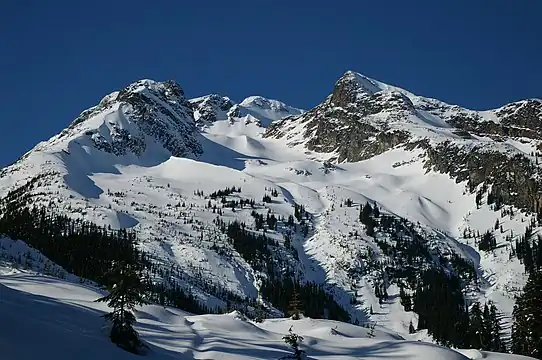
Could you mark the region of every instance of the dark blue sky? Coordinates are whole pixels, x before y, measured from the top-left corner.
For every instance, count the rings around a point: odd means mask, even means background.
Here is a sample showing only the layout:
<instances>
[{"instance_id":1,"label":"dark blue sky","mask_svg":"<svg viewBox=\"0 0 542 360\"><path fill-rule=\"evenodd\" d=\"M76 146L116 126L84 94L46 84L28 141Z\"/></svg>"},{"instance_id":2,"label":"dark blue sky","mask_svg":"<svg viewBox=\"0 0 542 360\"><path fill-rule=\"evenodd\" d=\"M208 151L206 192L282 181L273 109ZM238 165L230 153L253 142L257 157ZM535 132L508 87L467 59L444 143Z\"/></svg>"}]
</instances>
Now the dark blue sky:
<instances>
[{"instance_id":1,"label":"dark blue sky","mask_svg":"<svg viewBox=\"0 0 542 360\"><path fill-rule=\"evenodd\" d=\"M0 166L10 163L41 140L45 140L64 128L83 110L94 105L106 94L141 78L176 79L191 97L213 92L227 95L237 101L256 94L278 99L294 106L309 108L321 101L330 91L336 79L349 68L379 80L406 88L415 93L477 109L497 107L508 102L529 97L541 97L542 71L542 26L540 22L542 1L474 1L470 0L362 1L277 0L273 1L160 1L83 1L3 0L0 5L0 64L3 85L0 90Z\"/></svg>"}]
</instances>

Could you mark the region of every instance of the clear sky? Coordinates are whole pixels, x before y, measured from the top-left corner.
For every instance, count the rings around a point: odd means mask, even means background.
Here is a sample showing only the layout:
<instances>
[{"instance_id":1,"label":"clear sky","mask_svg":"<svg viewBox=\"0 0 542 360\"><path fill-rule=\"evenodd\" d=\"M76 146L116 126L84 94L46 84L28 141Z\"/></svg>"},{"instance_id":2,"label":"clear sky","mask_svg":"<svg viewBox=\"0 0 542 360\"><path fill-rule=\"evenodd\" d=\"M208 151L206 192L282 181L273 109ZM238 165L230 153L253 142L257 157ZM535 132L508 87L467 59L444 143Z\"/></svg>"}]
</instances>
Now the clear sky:
<instances>
[{"instance_id":1,"label":"clear sky","mask_svg":"<svg viewBox=\"0 0 542 360\"><path fill-rule=\"evenodd\" d=\"M351 69L382 81L403 87L415 93L476 109L492 108L522 98L541 97L542 69L542 1L468 0L398 1L332 0L247 1L117 0L70 1L64 0L1 0L0 5L0 66L3 85L0 89L0 166L9 164L40 141L46 140L64 128L83 110L94 105L105 95L141 78L160 80L176 79L190 97L217 92L238 101L249 95L260 95L281 100L293 106L309 108L319 103L331 90L336 79L347 70Z\"/></svg>"}]
</instances>

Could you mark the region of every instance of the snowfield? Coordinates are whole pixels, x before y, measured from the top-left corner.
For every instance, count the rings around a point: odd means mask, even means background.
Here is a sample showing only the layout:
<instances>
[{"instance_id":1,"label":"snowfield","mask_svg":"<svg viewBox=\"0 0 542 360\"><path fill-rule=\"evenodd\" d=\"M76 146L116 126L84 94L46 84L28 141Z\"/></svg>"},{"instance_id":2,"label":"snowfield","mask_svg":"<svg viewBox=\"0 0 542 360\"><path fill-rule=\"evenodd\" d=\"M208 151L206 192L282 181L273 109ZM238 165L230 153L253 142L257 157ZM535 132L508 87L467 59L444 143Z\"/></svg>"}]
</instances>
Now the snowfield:
<instances>
[{"instance_id":1,"label":"snowfield","mask_svg":"<svg viewBox=\"0 0 542 360\"><path fill-rule=\"evenodd\" d=\"M338 322L305 318L300 320L280 319L267 320L262 323L253 323L237 312L220 315L203 315L195 316L177 309L150 305L137 309L137 330L150 349L146 359L189 359L238 360L277 359L288 354L289 350L282 340L290 327L305 338L300 347L306 351L309 359L347 360L360 359L399 359L442 360L481 359L498 360L529 359L525 357L468 350L453 350L422 342L407 340L383 328L376 329L374 338L368 337L369 329ZM126 352L110 342L104 322L100 316L109 309L105 304L93 302L104 294L93 287L21 270L0 266L0 322L4 325L0 331L0 347L3 360L68 359L94 360L133 359L139 357Z\"/></svg>"},{"instance_id":2,"label":"snowfield","mask_svg":"<svg viewBox=\"0 0 542 360\"><path fill-rule=\"evenodd\" d=\"M509 333L514 297L526 282L523 267L516 257L509 257L511 244L504 237L512 233L520 237L532 217L514 208L514 215L502 217L483 201L479 209L464 183L458 183L447 175L425 170L423 152L398 147L359 163L325 164L333 154L316 153L290 144L304 141L300 127L291 139L263 138L266 124L286 116L302 114L302 110L260 97L249 97L239 104L236 116L220 109L212 120L201 121L205 108L191 113L178 102L158 99L151 91L166 91L150 79L132 85L134 94L149 93L156 106L174 117L157 116L156 128L170 130L175 134L164 143L186 143L189 129L202 150L175 157L155 138L141 131L131 116L135 109L115 102L118 92L106 96L90 115L53 138L41 143L0 174L0 194L4 194L40 175L44 175L30 192L34 204L47 206L63 213L114 228L132 228L138 231L139 246L164 264L177 264L184 274L179 282L192 290L205 305L225 307L225 301L203 291L197 284L209 283L243 297L257 298L260 292L255 270L236 252L217 226L214 206L221 207L221 198L210 199L210 193L229 187L242 188L227 200L256 200L256 207L222 208L222 221L238 220L253 226L252 210L286 219L293 214L295 204L303 205L312 219L307 237L298 232L292 235L292 246L297 250L298 258L285 251L278 254L303 280L329 284L337 301L349 311L353 321L377 323L376 338L367 338L367 329L331 321L307 319L296 321L276 319L254 324L237 314L194 316L175 309L147 306L138 312L138 330L152 347L151 357L190 359L274 359L285 355L287 350L281 339L291 326L306 338L303 347L311 359L401 358L406 359L501 359L513 357L469 350L456 352L426 343L432 340L424 330L410 336L408 329L411 320L416 327L418 315L403 310L395 283L388 286L389 299L379 305L371 275L355 281L347 274L348 266L356 266L369 248L378 257L384 256L358 219L361 204L375 203L383 213L400 216L417 225L439 249L450 250L474 264L481 280L478 288L469 289L468 301L492 300L503 315L505 332ZM104 305L92 302L100 292L65 275L70 282L5 268L0 281L0 320L3 325L0 347L4 359L66 358L91 359L122 359L132 356L112 346L100 328ZM422 112L421 116L389 125L435 141L462 141L436 113ZM503 231L495 231L497 249L491 252L479 251L471 238L464 238L465 231L485 233L498 219ZM399 91L416 104L448 105L364 78L364 86L371 91ZM98 149L97 145L105 147L126 138L133 144L145 143L139 155L129 152L116 154ZM493 145L503 151L530 155L537 143L509 140ZM3 239L0 255L3 259L25 244ZM281 223L276 230L267 230L265 235L282 245L287 228ZM218 246L233 251L226 257L213 250ZM189 101L215 106L211 101L200 97ZM279 193L269 203L261 199L273 191ZM20 346L20 340L31 337L32 346ZM47 271L56 275L63 270L49 266ZM487 121L495 121L490 112L481 114ZM346 199L352 200L352 206L345 206Z\"/></svg>"}]
</instances>

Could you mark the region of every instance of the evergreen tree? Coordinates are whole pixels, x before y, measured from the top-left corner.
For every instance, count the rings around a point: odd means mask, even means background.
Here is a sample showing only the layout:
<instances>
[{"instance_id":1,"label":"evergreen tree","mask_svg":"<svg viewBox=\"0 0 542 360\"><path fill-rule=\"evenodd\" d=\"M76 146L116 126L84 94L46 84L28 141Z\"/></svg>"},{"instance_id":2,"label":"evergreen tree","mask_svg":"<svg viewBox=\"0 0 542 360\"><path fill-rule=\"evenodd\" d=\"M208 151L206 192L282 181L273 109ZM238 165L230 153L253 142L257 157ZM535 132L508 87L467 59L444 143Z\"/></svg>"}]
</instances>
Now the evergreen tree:
<instances>
[{"instance_id":1,"label":"evergreen tree","mask_svg":"<svg viewBox=\"0 0 542 360\"><path fill-rule=\"evenodd\" d=\"M365 224L371 219L371 216L373 212L373 210L368 201L365 205L360 208L360 221Z\"/></svg>"},{"instance_id":2,"label":"evergreen tree","mask_svg":"<svg viewBox=\"0 0 542 360\"><path fill-rule=\"evenodd\" d=\"M349 322L350 318L348 312L341 307L334 299L332 295L325 291L323 285L312 282L299 283L290 275L281 275L268 271L272 278L262 281L262 297L270 302L285 314L289 314L289 311L295 310L294 312L290 312L291 316L298 311L311 318L326 318L345 322ZM296 292L298 293L296 302L294 294ZM292 308L297 307L297 310Z\"/></svg>"},{"instance_id":3,"label":"evergreen tree","mask_svg":"<svg viewBox=\"0 0 542 360\"><path fill-rule=\"evenodd\" d=\"M300 319L301 309L301 302L299 298L299 292L295 288L293 294L292 298L289 303L289 308L288 313L292 318L292 319L296 320Z\"/></svg>"},{"instance_id":4,"label":"evergreen tree","mask_svg":"<svg viewBox=\"0 0 542 360\"><path fill-rule=\"evenodd\" d=\"M171 264L165 265L149 261L150 254L136 251L132 245L137 243L136 233L127 229L113 230L109 227L101 227L91 222L78 219L72 219L64 215L56 213L54 209L42 207L29 207L29 203L24 191L29 185L27 184L8 193L0 202L0 234L13 239L25 239L26 243L39 251L67 271L83 279L87 279L110 288L115 284L111 276L120 260L143 267L146 274L145 285L148 291L148 299L159 304L177 307L196 314L215 313L219 309L206 307L194 296L181 287L178 282L183 272L179 266ZM226 290L204 283L200 284L205 291L225 300L232 300L238 303L246 300ZM216 224L226 233L226 225L217 218ZM150 275L159 281L150 283ZM36 181L38 177L28 182L31 184ZM55 269L46 265L51 272Z\"/></svg>"},{"instance_id":5,"label":"evergreen tree","mask_svg":"<svg viewBox=\"0 0 542 360\"><path fill-rule=\"evenodd\" d=\"M525 239L524 244L524 257L523 259L526 272L531 272L534 268L534 263L532 247L527 239Z\"/></svg>"},{"instance_id":6,"label":"evergreen tree","mask_svg":"<svg viewBox=\"0 0 542 360\"><path fill-rule=\"evenodd\" d=\"M368 325L370 330L368 334L367 332L367 337L372 338L376 337L375 336L375 330L374 332L376 324L377 323L372 323Z\"/></svg>"},{"instance_id":7,"label":"evergreen tree","mask_svg":"<svg viewBox=\"0 0 542 360\"><path fill-rule=\"evenodd\" d=\"M294 352L292 355L289 355L285 357L280 358L283 359L290 359L301 360L305 358L305 351L299 349L299 346L301 342L302 342L304 338L300 335L296 334L292 331L292 327L290 327L289 330L289 334L284 336L283 337L283 341L291 347Z\"/></svg>"},{"instance_id":8,"label":"evergreen tree","mask_svg":"<svg viewBox=\"0 0 542 360\"><path fill-rule=\"evenodd\" d=\"M380 211L376 203L374 205L373 212L373 216L376 218L380 217Z\"/></svg>"},{"instance_id":9,"label":"evergreen tree","mask_svg":"<svg viewBox=\"0 0 542 360\"><path fill-rule=\"evenodd\" d=\"M468 316L465 310L464 298L461 292L461 283L459 278L451 274L448 274L441 269L433 268L425 271L422 276L422 282L419 282L413 297L413 311L419 314L418 321L418 330L427 328L428 331L439 344L446 346L464 346L466 337L465 335L468 331Z\"/></svg>"},{"instance_id":10,"label":"evergreen tree","mask_svg":"<svg viewBox=\"0 0 542 360\"><path fill-rule=\"evenodd\" d=\"M414 334L416 331L413 325L412 320L411 320L409 324L409 334Z\"/></svg>"},{"instance_id":11,"label":"evergreen tree","mask_svg":"<svg viewBox=\"0 0 542 360\"><path fill-rule=\"evenodd\" d=\"M400 290L400 299L405 311L411 311L412 309L412 301L410 295L406 294L406 293L403 287L401 287Z\"/></svg>"},{"instance_id":12,"label":"evergreen tree","mask_svg":"<svg viewBox=\"0 0 542 360\"><path fill-rule=\"evenodd\" d=\"M469 313L469 323L470 327L469 332L469 340L471 348L476 349L482 349L482 341L483 337L482 334L484 330L483 316L482 311L480 307L480 302L475 302L472 306Z\"/></svg>"},{"instance_id":13,"label":"evergreen tree","mask_svg":"<svg viewBox=\"0 0 542 360\"><path fill-rule=\"evenodd\" d=\"M492 321L488 304L486 303L484 306L483 317L482 321L483 325L481 333L481 341L483 350L491 350L492 340Z\"/></svg>"},{"instance_id":14,"label":"evergreen tree","mask_svg":"<svg viewBox=\"0 0 542 360\"><path fill-rule=\"evenodd\" d=\"M497 309L495 305L491 303L490 307L491 329L491 345L489 349L490 351L501 352L505 352L507 351L505 343L501 340L502 328L500 321L497 314Z\"/></svg>"},{"instance_id":15,"label":"evergreen tree","mask_svg":"<svg viewBox=\"0 0 542 360\"><path fill-rule=\"evenodd\" d=\"M477 208L479 209L481 204L482 198L482 193L478 192L476 194L475 200Z\"/></svg>"},{"instance_id":16,"label":"evergreen tree","mask_svg":"<svg viewBox=\"0 0 542 360\"><path fill-rule=\"evenodd\" d=\"M478 245L479 250L488 251L495 249L496 245L496 239L494 235L491 231L488 230L488 231L484 233Z\"/></svg>"},{"instance_id":17,"label":"evergreen tree","mask_svg":"<svg viewBox=\"0 0 542 360\"><path fill-rule=\"evenodd\" d=\"M140 277L140 264L133 261L131 254L123 254L123 257L116 262L108 278L110 285L109 294L96 300L98 302L107 302L109 307L113 309L113 311L104 315L105 319L112 322L110 337L113 343L126 350L135 353L140 353L142 344L137 333L133 328L133 324L136 320L133 313L136 305L143 305L148 303L143 296L145 289ZM135 247L128 248L135 252Z\"/></svg>"},{"instance_id":18,"label":"evergreen tree","mask_svg":"<svg viewBox=\"0 0 542 360\"><path fill-rule=\"evenodd\" d=\"M516 303L514 307L513 314L514 321L512 329L512 352L515 354L530 356L542 360L542 272L536 271L532 271L530 275L521 295L516 299Z\"/></svg>"}]
</instances>

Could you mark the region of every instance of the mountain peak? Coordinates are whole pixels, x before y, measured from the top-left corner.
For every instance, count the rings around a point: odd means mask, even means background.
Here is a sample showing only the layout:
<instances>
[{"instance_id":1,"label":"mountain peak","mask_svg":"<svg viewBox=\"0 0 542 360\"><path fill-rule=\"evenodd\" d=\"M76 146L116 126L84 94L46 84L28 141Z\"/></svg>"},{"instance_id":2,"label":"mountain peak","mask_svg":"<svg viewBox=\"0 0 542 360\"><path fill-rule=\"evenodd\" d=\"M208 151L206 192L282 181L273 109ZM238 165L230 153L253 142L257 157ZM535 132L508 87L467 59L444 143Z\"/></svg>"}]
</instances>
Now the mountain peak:
<instances>
[{"instance_id":1,"label":"mountain peak","mask_svg":"<svg viewBox=\"0 0 542 360\"><path fill-rule=\"evenodd\" d=\"M169 80L162 82L157 81L149 79L142 79L137 81L136 81L121 90L119 96L121 97L128 93L140 93L145 91L149 91L160 96L164 96L172 98L176 98L178 100L184 100L184 91L181 87L177 82L173 80Z\"/></svg>"},{"instance_id":2,"label":"mountain peak","mask_svg":"<svg viewBox=\"0 0 542 360\"><path fill-rule=\"evenodd\" d=\"M170 156L197 156L202 153L201 144L196 140L197 134L192 106L184 96L184 92L178 83L172 80L161 82L149 79L142 79L132 83L121 90L106 95L97 105L82 112L67 128L39 147L50 152L57 152L61 150L68 153L79 151L80 147L96 150L108 155L111 163L122 162L121 156L135 156L134 161L138 162ZM83 156L90 158L88 154Z\"/></svg>"},{"instance_id":3,"label":"mountain peak","mask_svg":"<svg viewBox=\"0 0 542 360\"><path fill-rule=\"evenodd\" d=\"M361 74L351 71L347 71L335 84L330 100L334 105L346 108L350 107L361 99L365 98L383 90L379 83Z\"/></svg>"},{"instance_id":4,"label":"mountain peak","mask_svg":"<svg viewBox=\"0 0 542 360\"><path fill-rule=\"evenodd\" d=\"M542 107L536 100L526 100L506 105L500 109L484 111L476 111L448 104L439 100L419 96L401 88L383 83L349 69L336 82L332 92L323 102L303 115L294 119L274 124L265 133L266 137L287 138L290 145L302 145L311 151L337 154L337 161L357 161L371 157L397 146L422 139L436 143L447 141L455 141L460 137L469 138L472 143L478 143L471 135L499 137L506 136L521 136L533 139L541 139ZM484 142L484 146L490 148L499 147L492 143ZM378 137L387 139L375 141Z\"/></svg>"},{"instance_id":5,"label":"mountain peak","mask_svg":"<svg viewBox=\"0 0 542 360\"><path fill-rule=\"evenodd\" d=\"M304 110L287 105L280 101L259 96L250 96L246 98L239 104L240 110L239 112L240 116L250 115L259 119L261 124L266 127L274 121L288 117L302 114Z\"/></svg>"},{"instance_id":6,"label":"mountain peak","mask_svg":"<svg viewBox=\"0 0 542 360\"><path fill-rule=\"evenodd\" d=\"M343 80L344 81L352 81L356 83L358 87L372 94L380 91L385 90L384 84L381 83L375 80L360 73L349 70L343 75L339 81Z\"/></svg>"},{"instance_id":7,"label":"mountain peak","mask_svg":"<svg viewBox=\"0 0 542 360\"><path fill-rule=\"evenodd\" d=\"M244 99L240 104L240 106L247 107L257 107L262 109L287 112L289 107L284 103L280 101L263 97L263 96L256 95L254 96L250 96Z\"/></svg>"},{"instance_id":8,"label":"mountain peak","mask_svg":"<svg viewBox=\"0 0 542 360\"><path fill-rule=\"evenodd\" d=\"M103 97L97 106L102 107L106 106L117 100L121 101L127 94L134 93L139 93L148 90L152 92L160 92L167 96L167 95L179 98L184 98L184 91L176 81L172 80L161 82L150 79L140 79L130 84L119 91L114 91ZM86 109L83 113L87 111Z\"/></svg>"},{"instance_id":9,"label":"mountain peak","mask_svg":"<svg viewBox=\"0 0 542 360\"><path fill-rule=\"evenodd\" d=\"M201 97L190 99L189 101L194 111L194 119L201 125L208 125L218 120L227 118L228 111L235 105L229 97L223 96L216 94L209 94Z\"/></svg>"}]
</instances>

